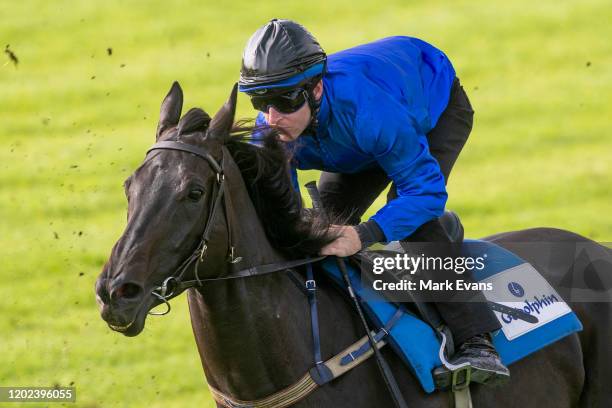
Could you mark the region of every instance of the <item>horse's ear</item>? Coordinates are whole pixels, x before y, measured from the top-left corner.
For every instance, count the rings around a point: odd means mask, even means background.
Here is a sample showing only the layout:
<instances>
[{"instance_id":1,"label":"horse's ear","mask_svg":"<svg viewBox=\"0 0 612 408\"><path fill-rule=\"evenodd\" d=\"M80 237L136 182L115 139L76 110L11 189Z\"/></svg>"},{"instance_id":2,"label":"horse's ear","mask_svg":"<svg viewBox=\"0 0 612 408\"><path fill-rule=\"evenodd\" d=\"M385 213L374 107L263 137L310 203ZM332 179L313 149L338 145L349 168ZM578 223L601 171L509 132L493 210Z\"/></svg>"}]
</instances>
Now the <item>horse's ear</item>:
<instances>
[{"instance_id":1,"label":"horse's ear","mask_svg":"<svg viewBox=\"0 0 612 408\"><path fill-rule=\"evenodd\" d=\"M228 100L214 116L210 123L208 132L207 134L209 137L222 139L226 137L230 132L234 123L235 111L236 111L237 91L237 84L235 84Z\"/></svg>"},{"instance_id":2,"label":"horse's ear","mask_svg":"<svg viewBox=\"0 0 612 408\"><path fill-rule=\"evenodd\" d=\"M183 101L183 92L180 85L177 81L174 81L170 90L164 99L161 106L160 112L160 116L157 131L157 140L161 136L163 132L169 128L177 125L179 121L182 109Z\"/></svg>"}]
</instances>

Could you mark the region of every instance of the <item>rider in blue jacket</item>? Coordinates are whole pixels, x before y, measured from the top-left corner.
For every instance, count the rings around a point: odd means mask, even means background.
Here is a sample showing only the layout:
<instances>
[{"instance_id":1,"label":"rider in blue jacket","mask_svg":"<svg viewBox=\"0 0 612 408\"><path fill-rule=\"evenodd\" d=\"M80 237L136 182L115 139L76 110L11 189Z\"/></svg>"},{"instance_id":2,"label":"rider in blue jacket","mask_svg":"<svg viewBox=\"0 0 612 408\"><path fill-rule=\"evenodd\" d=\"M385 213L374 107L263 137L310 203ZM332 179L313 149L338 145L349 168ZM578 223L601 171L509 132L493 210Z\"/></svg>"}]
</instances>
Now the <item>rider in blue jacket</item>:
<instances>
[{"instance_id":1,"label":"rider in blue jacket","mask_svg":"<svg viewBox=\"0 0 612 408\"><path fill-rule=\"evenodd\" d=\"M403 246L413 242L450 242L438 218L443 214L447 197L445 185L455 161L471 130L473 111L450 62L444 53L422 40L408 37L391 37L349 49L327 56L314 37L302 26L292 21L274 19L255 32L245 47L238 90L248 94L255 109L260 110L256 123L277 127L281 138L293 152L293 179L297 189L296 168L301 170L314 169L322 170L319 186L322 200L327 211L347 221L348 226L334 226L340 237L320 252L326 255L348 256L376 242L401 241ZM451 362L458 365L469 363L473 367L472 380L489 384L507 380L509 373L492 345L490 333L501 327L481 295L483 301L455 303L437 302L436 307L460 346ZM361 217L390 182L388 202L367 221L361 222ZM451 383L451 373L443 367L434 372L439 388L448 388Z\"/></svg>"}]
</instances>

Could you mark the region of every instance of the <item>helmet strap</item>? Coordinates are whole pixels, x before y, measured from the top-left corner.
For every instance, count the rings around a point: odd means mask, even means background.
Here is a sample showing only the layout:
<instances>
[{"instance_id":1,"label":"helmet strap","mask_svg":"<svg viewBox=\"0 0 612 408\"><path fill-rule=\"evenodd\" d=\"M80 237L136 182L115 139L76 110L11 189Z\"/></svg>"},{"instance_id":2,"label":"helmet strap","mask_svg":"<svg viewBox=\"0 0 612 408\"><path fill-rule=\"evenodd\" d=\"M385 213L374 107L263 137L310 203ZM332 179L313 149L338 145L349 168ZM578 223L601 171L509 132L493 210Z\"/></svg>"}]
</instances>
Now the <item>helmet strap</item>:
<instances>
[{"instance_id":1,"label":"helmet strap","mask_svg":"<svg viewBox=\"0 0 612 408\"><path fill-rule=\"evenodd\" d=\"M304 132L309 134L316 135L318 128L318 121L317 117L318 115L322 97L318 100L317 101L314 95L314 89L319 82L323 80L323 76L326 71L326 61L321 75L314 78L310 84L306 88L306 96L307 102L309 106L311 114L310 121Z\"/></svg>"},{"instance_id":2,"label":"helmet strap","mask_svg":"<svg viewBox=\"0 0 612 408\"><path fill-rule=\"evenodd\" d=\"M308 125L305 130L305 132L310 133L316 135L317 132L318 122L317 118L319 110L320 104L320 99L318 102L315 98L312 88L307 91L307 102L310 109L310 121Z\"/></svg>"}]
</instances>

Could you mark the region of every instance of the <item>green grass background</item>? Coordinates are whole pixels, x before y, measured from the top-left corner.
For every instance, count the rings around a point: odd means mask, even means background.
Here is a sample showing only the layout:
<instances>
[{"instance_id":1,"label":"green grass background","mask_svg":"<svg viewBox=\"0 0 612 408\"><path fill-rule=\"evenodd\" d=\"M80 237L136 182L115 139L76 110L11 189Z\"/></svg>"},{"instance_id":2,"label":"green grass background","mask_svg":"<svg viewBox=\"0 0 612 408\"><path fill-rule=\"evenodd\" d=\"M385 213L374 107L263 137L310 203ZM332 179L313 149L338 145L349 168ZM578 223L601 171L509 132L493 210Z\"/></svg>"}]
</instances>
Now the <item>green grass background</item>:
<instances>
[{"instance_id":1,"label":"green grass background","mask_svg":"<svg viewBox=\"0 0 612 408\"><path fill-rule=\"evenodd\" d=\"M242 47L251 33L273 16L298 19L315 34L329 53L388 35L400 34L418 36L440 47L449 55L476 110L475 127L449 183L449 206L461 215L469 237L536 226L553 226L568 229L600 241L612 241L611 192L612 116L612 8L607 0L556 1L390 1L382 2L313 0L305 2L35 1L0 1L0 46L8 44L20 61L16 68L3 53L0 61L0 385L76 385L78 407L153 407L212 406L193 340L184 297L174 301L174 312L163 318L150 318L142 335L131 339L111 332L99 317L93 295L93 283L124 225L126 205L121 182L139 163L153 140L160 102L174 80L179 80L185 91L185 107L200 106L212 113L222 104L238 74ZM253 116L247 99L239 98L239 117Z\"/></svg>"}]
</instances>

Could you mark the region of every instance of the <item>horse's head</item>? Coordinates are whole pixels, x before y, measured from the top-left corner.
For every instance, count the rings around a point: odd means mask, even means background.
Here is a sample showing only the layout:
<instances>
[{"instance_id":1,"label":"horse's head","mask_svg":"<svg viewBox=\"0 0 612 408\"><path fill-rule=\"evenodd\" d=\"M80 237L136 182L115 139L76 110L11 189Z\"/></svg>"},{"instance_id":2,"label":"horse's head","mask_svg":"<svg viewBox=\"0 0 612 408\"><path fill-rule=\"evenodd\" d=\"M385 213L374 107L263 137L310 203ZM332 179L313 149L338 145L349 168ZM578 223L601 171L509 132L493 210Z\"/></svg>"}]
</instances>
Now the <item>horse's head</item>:
<instances>
[{"instance_id":1,"label":"horse's head","mask_svg":"<svg viewBox=\"0 0 612 408\"><path fill-rule=\"evenodd\" d=\"M179 84L175 82L162 104L154 149L149 151L143 163L124 183L128 203L127 227L115 245L96 283L96 296L103 318L111 328L128 336L134 336L142 332L148 311L172 296L170 287L161 288L166 279L179 273L186 260L193 259L196 252L201 252L206 225L211 224L209 235L216 231L215 243L207 247L207 262L200 267L198 279L214 276L218 260L225 259L228 243L218 236L227 236L220 232L225 225L222 219L223 208L212 211L219 195L220 164L224 152L222 138L229 134L234 118L236 99L235 86L229 100L212 119L201 109L192 109L181 118L183 95ZM173 147L186 146L194 151L177 150ZM213 220L209 213L216 213Z\"/></svg>"}]
</instances>

